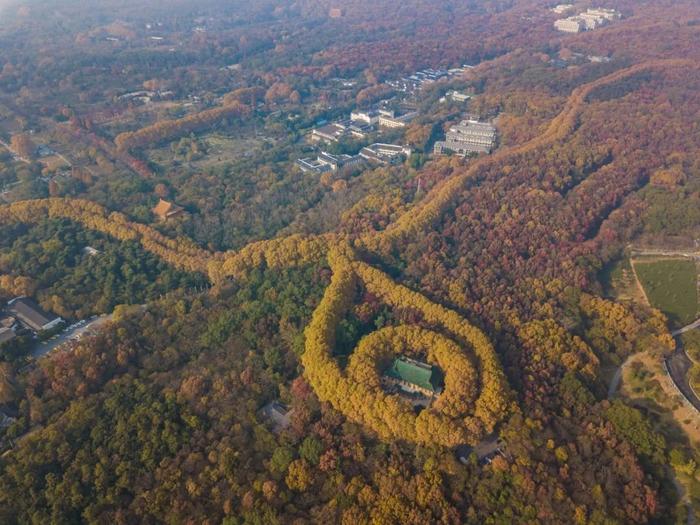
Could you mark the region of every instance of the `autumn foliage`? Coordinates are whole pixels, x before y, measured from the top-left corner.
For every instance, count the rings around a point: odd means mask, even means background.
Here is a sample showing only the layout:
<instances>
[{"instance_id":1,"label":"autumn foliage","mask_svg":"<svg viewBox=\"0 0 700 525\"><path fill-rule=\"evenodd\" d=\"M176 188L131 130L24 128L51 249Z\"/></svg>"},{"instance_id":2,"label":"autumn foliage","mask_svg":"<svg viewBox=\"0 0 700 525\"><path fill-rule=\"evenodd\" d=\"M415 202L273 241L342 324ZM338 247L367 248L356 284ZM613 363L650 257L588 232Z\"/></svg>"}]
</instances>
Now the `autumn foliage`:
<instances>
[{"instance_id":1,"label":"autumn foliage","mask_svg":"<svg viewBox=\"0 0 700 525\"><path fill-rule=\"evenodd\" d=\"M302 359L306 376L319 398L330 402L348 417L362 422L383 437L428 444L454 445L477 442L508 413L510 396L506 380L492 346L484 334L455 313L433 303L405 287L396 284L385 274L361 262L354 262L335 249L328 256L334 276L306 331L306 349ZM421 312L427 322L454 337L454 341L434 332L406 326L378 332L361 341L346 374L332 356L335 339L336 327L349 307L356 280L361 280L367 289L389 305L396 307L411 307ZM446 381L445 396L418 416L399 398L385 394L378 385L377 366L386 356L382 352L400 352L412 346L414 351L424 350L432 360L445 369ZM476 362L473 366L462 349L468 350Z\"/></svg>"},{"instance_id":2,"label":"autumn foliage","mask_svg":"<svg viewBox=\"0 0 700 525\"><path fill-rule=\"evenodd\" d=\"M85 227L105 233L119 240L137 240L148 251L163 258L167 262L178 268L190 271L206 273L212 254L195 246L190 240L183 238L173 239L165 236L147 225L131 222L124 214L117 212L110 212L98 204L89 201L77 199L49 198L51 199L20 201L0 208L0 223L6 224L19 222L32 223L39 217L60 218L67 218L79 223Z\"/></svg>"},{"instance_id":3,"label":"autumn foliage","mask_svg":"<svg viewBox=\"0 0 700 525\"><path fill-rule=\"evenodd\" d=\"M645 71L669 68L692 67L696 65L693 61L680 59L659 59L642 63L623 69L579 87L574 90L567 101L564 108L550 123L544 133L520 145L501 149L492 155L480 158L471 164L469 168L460 172L433 189L417 207L407 212L391 225L379 236L367 237L362 240L371 248L390 250L398 241L418 232L423 231L438 220L446 210L455 204L455 198L459 195L459 191L469 179L478 178L486 168L495 166L509 158L537 150L564 138L575 130L578 118L588 97L597 89Z\"/></svg>"},{"instance_id":4,"label":"autumn foliage","mask_svg":"<svg viewBox=\"0 0 700 525\"><path fill-rule=\"evenodd\" d=\"M115 139L115 143L119 150L124 151L173 139L208 127L225 119L243 117L249 113L249 107L235 100L228 105L204 111L178 119L161 121L134 132L125 132L118 135Z\"/></svg>"},{"instance_id":5,"label":"autumn foliage","mask_svg":"<svg viewBox=\"0 0 700 525\"><path fill-rule=\"evenodd\" d=\"M330 238L322 236L314 237L306 237L299 235L251 243L238 251L226 252L221 259L212 260L209 269L209 275L213 282L218 282L225 278L243 279L252 270L260 267L281 268L300 266L315 261L322 260L327 254Z\"/></svg>"}]
</instances>

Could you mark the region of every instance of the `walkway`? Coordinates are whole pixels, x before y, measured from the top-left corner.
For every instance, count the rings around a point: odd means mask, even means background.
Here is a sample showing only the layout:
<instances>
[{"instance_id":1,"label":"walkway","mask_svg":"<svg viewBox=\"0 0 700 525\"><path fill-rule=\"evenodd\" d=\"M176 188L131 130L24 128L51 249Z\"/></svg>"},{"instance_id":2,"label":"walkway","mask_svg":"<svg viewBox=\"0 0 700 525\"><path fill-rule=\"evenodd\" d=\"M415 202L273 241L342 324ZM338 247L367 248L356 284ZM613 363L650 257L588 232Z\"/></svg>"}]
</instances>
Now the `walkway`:
<instances>
[{"instance_id":1,"label":"walkway","mask_svg":"<svg viewBox=\"0 0 700 525\"><path fill-rule=\"evenodd\" d=\"M700 258L700 251L684 250L663 249L645 248L638 248L630 247L630 254L640 256L651 256L674 257Z\"/></svg>"},{"instance_id":2,"label":"walkway","mask_svg":"<svg viewBox=\"0 0 700 525\"><path fill-rule=\"evenodd\" d=\"M690 331L695 329L700 328L700 319L699 319L694 322L682 328L675 331L670 334L674 337L676 337Z\"/></svg>"},{"instance_id":3,"label":"walkway","mask_svg":"<svg viewBox=\"0 0 700 525\"><path fill-rule=\"evenodd\" d=\"M610 382L608 390L608 399L612 399L616 394L620 384L624 370L631 361L635 354L632 354L627 357L624 362L620 364L617 368Z\"/></svg>"}]
</instances>

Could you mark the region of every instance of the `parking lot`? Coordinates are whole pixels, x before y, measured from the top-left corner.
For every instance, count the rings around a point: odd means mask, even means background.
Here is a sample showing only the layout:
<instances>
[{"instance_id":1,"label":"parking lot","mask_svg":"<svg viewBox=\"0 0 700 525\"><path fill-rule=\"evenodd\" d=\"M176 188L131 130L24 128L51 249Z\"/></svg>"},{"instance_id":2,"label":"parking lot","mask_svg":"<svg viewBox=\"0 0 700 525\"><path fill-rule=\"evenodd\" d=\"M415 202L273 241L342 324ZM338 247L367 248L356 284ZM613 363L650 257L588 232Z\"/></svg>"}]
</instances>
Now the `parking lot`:
<instances>
[{"instance_id":1,"label":"parking lot","mask_svg":"<svg viewBox=\"0 0 700 525\"><path fill-rule=\"evenodd\" d=\"M112 315L103 315L101 316L94 316L88 319L80 321L69 326L62 332L54 336L48 340L37 344L31 354L33 358L38 359L46 355L61 345L68 342L78 340L87 334L94 332L97 328L112 319Z\"/></svg>"}]
</instances>

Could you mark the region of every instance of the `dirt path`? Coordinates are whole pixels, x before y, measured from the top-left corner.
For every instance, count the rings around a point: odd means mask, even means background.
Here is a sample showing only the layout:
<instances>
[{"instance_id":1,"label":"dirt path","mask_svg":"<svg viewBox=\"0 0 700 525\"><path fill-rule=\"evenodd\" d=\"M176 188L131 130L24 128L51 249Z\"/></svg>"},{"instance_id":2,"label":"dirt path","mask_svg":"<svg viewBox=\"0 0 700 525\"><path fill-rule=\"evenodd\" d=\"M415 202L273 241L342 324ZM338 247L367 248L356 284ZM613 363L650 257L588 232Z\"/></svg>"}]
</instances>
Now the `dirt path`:
<instances>
[{"instance_id":1,"label":"dirt path","mask_svg":"<svg viewBox=\"0 0 700 525\"><path fill-rule=\"evenodd\" d=\"M626 368L630 363L634 356L628 356L626 360L617 368L612 378L611 378L608 390L608 400L614 397L618 390L622 379L623 374Z\"/></svg>"},{"instance_id":2,"label":"dirt path","mask_svg":"<svg viewBox=\"0 0 700 525\"><path fill-rule=\"evenodd\" d=\"M644 302L647 306L651 307L651 304L644 288L639 278L636 268L636 261L630 257L630 264L636 285L637 288Z\"/></svg>"},{"instance_id":3,"label":"dirt path","mask_svg":"<svg viewBox=\"0 0 700 525\"><path fill-rule=\"evenodd\" d=\"M694 258L700 258L700 251L684 250L647 249L642 248L630 248L630 253L634 256L648 256L671 257Z\"/></svg>"},{"instance_id":4,"label":"dirt path","mask_svg":"<svg viewBox=\"0 0 700 525\"><path fill-rule=\"evenodd\" d=\"M9 144L1 140L0 141L0 145L4 147L6 149L20 161L26 164L30 164L32 162L31 161L25 158L20 156L15 152L12 149Z\"/></svg>"}]
</instances>

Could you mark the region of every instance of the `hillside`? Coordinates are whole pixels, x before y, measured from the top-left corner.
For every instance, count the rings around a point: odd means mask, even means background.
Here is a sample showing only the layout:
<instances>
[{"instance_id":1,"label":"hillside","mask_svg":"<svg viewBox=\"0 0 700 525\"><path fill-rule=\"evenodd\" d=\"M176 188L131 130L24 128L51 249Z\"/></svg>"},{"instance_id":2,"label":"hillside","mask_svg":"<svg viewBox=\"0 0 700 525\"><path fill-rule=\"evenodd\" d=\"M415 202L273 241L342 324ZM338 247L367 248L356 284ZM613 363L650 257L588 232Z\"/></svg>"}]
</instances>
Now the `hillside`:
<instances>
[{"instance_id":1,"label":"hillside","mask_svg":"<svg viewBox=\"0 0 700 525\"><path fill-rule=\"evenodd\" d=\"M5 7L0 29L0 294L7 303L0 318L0 523L343 523L685 523L700 515L696 406L676 392L665 359L678 359L692 335L676 340L669 333L698 316L697 266L691 255L644 259L643 250L696 251L700 222L700 5L691 0L612 1L602 16L583 1L561 15L535 0L378 2L278 1L255 2L175 1L149 6L101 1L84 16L79 2L39 1ZM70 331L96 314L111 314L101 329L71 338ZM557 31L554 22L568 16L583 25L587 13L598 22L576 33ZM43 358L32 359L41 340L67 340ZM37 303L29 313L12 305L18 295ZM697 364L683 380L696 384Z\"/></svg>"}]
</instances>

